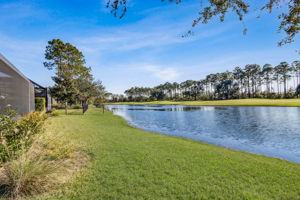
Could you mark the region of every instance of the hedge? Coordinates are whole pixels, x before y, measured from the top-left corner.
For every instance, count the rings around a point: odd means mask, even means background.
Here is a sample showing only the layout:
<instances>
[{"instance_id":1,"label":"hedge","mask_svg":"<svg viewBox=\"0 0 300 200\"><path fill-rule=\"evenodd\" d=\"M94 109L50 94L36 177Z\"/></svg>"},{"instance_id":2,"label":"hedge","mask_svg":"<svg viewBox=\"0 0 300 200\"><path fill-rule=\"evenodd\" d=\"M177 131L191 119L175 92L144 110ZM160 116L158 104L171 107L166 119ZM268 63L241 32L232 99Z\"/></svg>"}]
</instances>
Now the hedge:
<instances>
[{"instance_id":1,"label":"hedge","mask_svg":"<svg viewBox=\"0 0 300 200\"><path fill-rule=\"evenodd\" d=\"M46 107L46 102L45 98L40 97L36 97L35 100L35 110L38 111L45 111Z\"/></svg>"}]
</instances>

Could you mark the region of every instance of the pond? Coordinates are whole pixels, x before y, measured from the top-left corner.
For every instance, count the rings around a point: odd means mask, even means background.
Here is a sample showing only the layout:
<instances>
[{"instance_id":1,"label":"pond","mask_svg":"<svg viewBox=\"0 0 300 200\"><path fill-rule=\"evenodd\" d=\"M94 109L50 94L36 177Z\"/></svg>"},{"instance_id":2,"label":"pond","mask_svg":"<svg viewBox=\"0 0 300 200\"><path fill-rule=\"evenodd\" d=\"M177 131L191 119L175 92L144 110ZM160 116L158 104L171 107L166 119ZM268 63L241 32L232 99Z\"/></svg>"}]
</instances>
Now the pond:
<instances>
[{"instance_id":1,"label":"pond","mask_svg":"<svg viewBox=\"0 0 300 200\"><path fill-rule=\"evenodd\" d=\"M228 106L224 107L218 106L185 106L163 105L107 105L108 109L112 110L115 114L121 116L127 120L129 124L138 128L145 130L167 135L177 136L196 140L228 148L259 154L275 157L300 163L300 108L294 107L234 107Z\"/></svg>"}]
</instances>

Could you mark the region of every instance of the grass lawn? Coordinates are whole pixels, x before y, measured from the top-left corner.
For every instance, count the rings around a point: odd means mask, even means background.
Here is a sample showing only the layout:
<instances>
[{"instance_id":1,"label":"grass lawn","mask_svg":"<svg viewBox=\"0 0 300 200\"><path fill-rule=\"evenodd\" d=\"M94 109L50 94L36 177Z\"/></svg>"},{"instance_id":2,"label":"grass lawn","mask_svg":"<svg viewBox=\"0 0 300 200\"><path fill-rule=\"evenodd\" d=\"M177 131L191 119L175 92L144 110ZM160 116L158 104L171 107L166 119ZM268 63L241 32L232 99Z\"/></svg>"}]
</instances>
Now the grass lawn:
<instances>
[{"instance_id":1,"label":"grass lawn","mask_svg":"<svg viewBox=\"0 0 300 200\"><path fill-rule=\"evenodd\" d=\"M281 106L296 107L300 107L300 99L238 99L234 100L222 100L202 101L162 101L142 102L135 102L115 103L116 104L151 104L172 105L197 105L218 106Z\"/></svg>"},{"instance_id":2,"label":"grass lawn","mask_svg":"<svg viewBox=\"0 0 300 200\"><path fill-rule=\"evenodd\" d=\"M231 150L187 139L157 134L140 130L129 126L121 117L112 115L112 113L107 111L103 115L100 109L93 108L84 115L76 114L51 118L48 122L52 132L62 132L69 136L70 140L74 140L85 144L91 155L91 159L88 165L71 183L48 195L40 197L38 199L85 199L89 200L100 199L116 199L120 200L147 199L222 199L226 200L233 199L276 199L285 200L300 199L300 164L290 162L268 157Z\"/></svg>"}]
</instances>

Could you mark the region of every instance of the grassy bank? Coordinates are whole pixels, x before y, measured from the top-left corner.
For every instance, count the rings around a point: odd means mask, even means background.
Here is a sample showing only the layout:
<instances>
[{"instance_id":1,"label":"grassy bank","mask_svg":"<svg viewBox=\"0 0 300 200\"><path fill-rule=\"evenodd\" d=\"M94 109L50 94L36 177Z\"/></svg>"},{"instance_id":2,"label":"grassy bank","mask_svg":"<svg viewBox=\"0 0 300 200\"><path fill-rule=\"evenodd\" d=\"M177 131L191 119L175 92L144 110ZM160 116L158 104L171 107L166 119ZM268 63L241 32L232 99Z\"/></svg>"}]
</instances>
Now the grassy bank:
<instances>
[{"instance_id":1,"label":"grassy bank","mask_svg":"<svg viewBox=\"0 0 300 200\"><path fill-rule=\"evenodd\" d=\"M91 156L89 164L78 176L73 182L46 196L40 197L40 199L125 199L131 200L136 199L256 199L300 199L300 164L252 154L240 152L186 139L146 132L129 126L121 117L115 116L108 112L102 113L100 109L91 109L85 116L77 114L49 119L51 131L64 134L72 140L85 144Z\"/></svg>"},{"instance_id":2,"label":"grassy bank","mask_svg":"<svg viewBox=\"0 0 300 200\"><path fill-rule=\"evenodd\" d=\"M234 100L223 100L203 101L162 101L142 102L134 102L114 103L117 104L151 104L172 105L190 105L211 106L275 106L296 107L300 107L300 99L238 99Z\"/></svg>"}]
</instances>

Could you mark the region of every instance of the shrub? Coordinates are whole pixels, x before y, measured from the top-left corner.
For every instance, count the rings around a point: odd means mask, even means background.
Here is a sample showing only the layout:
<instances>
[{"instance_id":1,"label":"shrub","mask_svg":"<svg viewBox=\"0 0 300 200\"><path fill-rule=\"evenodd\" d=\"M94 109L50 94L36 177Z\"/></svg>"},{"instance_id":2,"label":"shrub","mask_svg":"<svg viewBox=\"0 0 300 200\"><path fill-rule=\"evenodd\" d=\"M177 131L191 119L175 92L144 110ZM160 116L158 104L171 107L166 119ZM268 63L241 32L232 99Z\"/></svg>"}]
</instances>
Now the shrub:
<instances>
[{"instance_id":1,"label":"shrub","mask_svg":"<svg viewBox=\"0 0 300 200\"><path fill-rule=\"evenodd\" d=\"M156 98L151 96L150 98L149 96L149 101L156 101L157 99Z\"/></svg>"},{"instance_id":2,"label":"shrub","mask_svg":"<svg viewBox=\"0 0 300 200\"><path fill-rule=\"evenodd\" d=\"M45 191L56 183L56 176L57 176L56 172L60 170L57 164L46 159L42 154L40 155L32 154L32 155L24 153L17 159L9 162L4 165L3 170L3 176L1 182L5 184L5 196L15 198L40 193Z\"/></svg>"},{"instance_id":3,"label":"shrub","mask_svg":"<svg viewBox=\"0 0 300 200\"><path fill-rule=\"evenodd\" d=\"M210 99L209 95L202 95L200 98L200 100L210 100L211 98Z\"/></svg>"},{"instance_id":4,"label":"shrub","mask_svg":"<svg viewBox=\"0 0 300 200\"><path fill-rule=\"evenodd\" d=\"M67 181L73 176L70 176L85 165L87 161L87 156L81 152L81 147L77 144L70 142L68 138L62 135L58 135L48 131L44 134L39 135L29 150L25 152L22 152L21 156L4 164L2 172L0 167L0 188L3 188L6 197L17 198L43 193Z\"/></svg>"},{"instance_id":5,"label":"shrub","mask_svg":"<svg viewBox=\"0 0 300 200\"><path fill-rule=\"evenodd\" d=\"M33 142L33 136L41 132L44 122L48 115L36 112L35 113L31 113L23 117L18 120L16 118L16 113L11 110L7 110L6 114L0 114L0 163L8 161L18 156L22 150L25 151L30 147Z\"/></svg>"},{"instance_id":6,"label":"shrub","mask_svg":"<svg viewBox=\"0 0 300 200\"><path fill-rule=\"evenodd\" d=\"M0 163L6 161L8 157L10 157L15 145L14 144L14 133L18 131L16 131L17 123L15 117L16 117L16 113L13 110L9 109L8 108L5 115L0 113Z\"/></svg>"},{"instance_id":7,"label":"shrub","mask_svg":"<svg viewBox=\"0 0 300 200\"><path fill-rule=\"evenodd\" d=\"M74 104L76 105L72 105L71 108L74 109L82 109L82 106L79 104Z\"/></svg>"},{"instance_id":8,"label":"shrub","mask_svg":"<svg viewBox=\"0 0 300 200\"><path fill-rule=\"evenodd\" d=\"M296 96L296 91L292 89L289 89L286 94L285 98L295 98Z\"/></svg>"},{"instance_id":9,"label":"shrub","mask_svg":"<svg viewBox=\"0 0 300 200\"><path fill-rule=\"evenodd\" d=\"M0 194L0 198L5 197L19 199L27 198L27 196L43 193L67 181L72 177L71 175L83 167L87 161L87 156L82 151L78 143L72 143L68 138L63 135L59 135L57 132L53 132L49 129L42 134L43 124L48 115L38 112L29 114L17 120L15 112L9 109L6 114L0 116Z\"/></svg>"},{"instance_id":10,"label":"shrub","mask_svg":"<svg viewBox=\"0 0 300 200\"><path fill-rule=\"evenodd\" d=\"M65 105L59 104L55 104L57 105L52 105L52 108L55 109L65 109Z\"/></svg>"},{"instance_id":11,"label":"shrub","mask_svg":"<svg viewBox=\"0 0 300 200\"><path fill-rule=\"evenodd\" d=\"M36 97L35 100L35 110L37 111L41 111L39 112L45 111L46 107L46 102L45 98L40 97Z\"/></svg>"},{"instance_id":12,"label":"shrub","mask_svg":"<svg viewBox=\"0 0 300 200\"><path fill-rule=\"evenodd\" d=\"M59 111L54 109L55 110L52 110L49 114L50 116L55 117L60 115Z\"/></svg>"}]
</instances>

